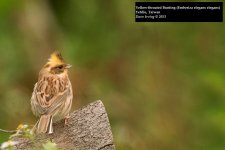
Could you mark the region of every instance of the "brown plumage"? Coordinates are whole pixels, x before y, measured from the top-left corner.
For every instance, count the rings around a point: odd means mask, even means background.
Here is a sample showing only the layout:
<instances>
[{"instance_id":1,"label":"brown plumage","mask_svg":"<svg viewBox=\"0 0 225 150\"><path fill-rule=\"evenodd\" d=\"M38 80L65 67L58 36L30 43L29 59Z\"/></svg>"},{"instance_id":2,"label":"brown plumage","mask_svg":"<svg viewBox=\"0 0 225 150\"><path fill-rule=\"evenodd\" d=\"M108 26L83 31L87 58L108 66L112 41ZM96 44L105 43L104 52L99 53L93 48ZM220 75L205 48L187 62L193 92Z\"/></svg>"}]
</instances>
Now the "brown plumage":
<instances>
[{"instance_id":1,"label":"brown plumage","mask_svg":"<svg viewBox=\"0 0 225 150\"><path fill-rule=\"evenodd\" d=\"M71 65L65 63L60 53L56 52L51 55L51 56L48 61L44 66L39 73L39 75L38 82L35 84L33 92L31 99L31 104L32 110L35 116L40 117L40 118L36 124L33 129L33 132L37 133L53 133L52 123L61 120L65 118L65 122L66 124L66 120L69 116L69 110L70 112L73 96L72 88L68 75L68 68L72 67L71 66Z\"/></svg>"}]
</instances>

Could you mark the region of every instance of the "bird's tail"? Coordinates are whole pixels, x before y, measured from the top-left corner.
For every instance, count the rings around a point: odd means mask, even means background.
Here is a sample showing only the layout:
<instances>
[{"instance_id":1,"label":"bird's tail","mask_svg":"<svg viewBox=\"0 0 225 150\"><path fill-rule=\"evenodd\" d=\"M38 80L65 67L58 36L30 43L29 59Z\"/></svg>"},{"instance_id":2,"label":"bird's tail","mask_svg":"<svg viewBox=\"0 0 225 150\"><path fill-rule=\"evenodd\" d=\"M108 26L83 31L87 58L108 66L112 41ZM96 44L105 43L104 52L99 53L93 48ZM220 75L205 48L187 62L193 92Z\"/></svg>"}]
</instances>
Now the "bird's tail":
<instances>
[{"instance_id":1,"label":"bird's tail","mask_svg":"<svg viewBox=\"0 0 225 150\"><path fill-rule=\"evenodd\" d=\"M52 134L53 133L52 120L52 115L42 115L38 121L35 125L32 132L37 134L44 133Z\"/></svg>"}]
</instances>

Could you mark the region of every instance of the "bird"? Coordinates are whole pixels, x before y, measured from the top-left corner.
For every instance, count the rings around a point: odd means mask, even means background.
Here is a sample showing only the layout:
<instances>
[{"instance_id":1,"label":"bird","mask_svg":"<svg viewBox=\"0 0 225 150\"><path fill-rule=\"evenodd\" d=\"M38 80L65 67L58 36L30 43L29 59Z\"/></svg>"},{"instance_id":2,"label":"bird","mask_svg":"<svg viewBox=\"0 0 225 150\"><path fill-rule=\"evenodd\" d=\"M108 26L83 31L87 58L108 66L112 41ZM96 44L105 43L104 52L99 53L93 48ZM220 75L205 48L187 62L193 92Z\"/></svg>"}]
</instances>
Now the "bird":
<instances>
[{"instance_id":1,"label":"bird","mask_svg":"<svg viewBox=\"0 0 225 150\"><path fill-rule=\"evenodd\" d=\"M38 81L34 86L33 92L31 98L31 109L34 115L39 118L39 119L32 129L32 133L38 134L42 133L51 134L53 133L53 123L57 122L65 118L65 124L68 124L69 114L71 108L73 97L73 93L72 86L68 74L68 70L72 65L65 63L65 62L60 52L53 52L47 62L42 68L39 73Z\"/></svg>"}]
</instances>

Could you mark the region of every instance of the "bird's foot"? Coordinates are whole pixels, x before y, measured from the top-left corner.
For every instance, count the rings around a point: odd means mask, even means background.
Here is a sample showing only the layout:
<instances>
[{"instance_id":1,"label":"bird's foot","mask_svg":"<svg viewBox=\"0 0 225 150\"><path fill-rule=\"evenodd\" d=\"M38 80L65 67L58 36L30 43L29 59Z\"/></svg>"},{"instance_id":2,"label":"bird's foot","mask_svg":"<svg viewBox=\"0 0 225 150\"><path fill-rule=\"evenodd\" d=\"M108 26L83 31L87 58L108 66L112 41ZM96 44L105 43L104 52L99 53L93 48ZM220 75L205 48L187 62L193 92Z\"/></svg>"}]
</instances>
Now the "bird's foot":
<instances>
[{"instance_id":1,"label":"bird's foot","mask_svg":"<svg viewBox=\"0 0 225 150\"><path fill-rule=\"evenodd\" d=\"M64 126L68 126L69 124L69 120L70 116L68 116L70 115L66 116L64 122Z\"/></svg>"}]
</instances>

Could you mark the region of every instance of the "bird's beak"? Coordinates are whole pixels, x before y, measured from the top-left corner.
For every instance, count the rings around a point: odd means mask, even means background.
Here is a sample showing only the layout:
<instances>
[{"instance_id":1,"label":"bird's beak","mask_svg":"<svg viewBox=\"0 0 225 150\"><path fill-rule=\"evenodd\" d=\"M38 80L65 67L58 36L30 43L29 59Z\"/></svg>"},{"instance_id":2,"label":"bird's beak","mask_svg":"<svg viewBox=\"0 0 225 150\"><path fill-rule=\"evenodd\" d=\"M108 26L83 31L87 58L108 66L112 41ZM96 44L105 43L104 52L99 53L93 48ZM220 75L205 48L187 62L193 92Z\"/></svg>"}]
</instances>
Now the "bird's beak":
<instances>
[{"instance_id":1,"label":"bird's beak","mask_svg":"<svg viewBox=\"0 0 225 150\"><path fill-rule=\"evenodd\" d=\"M65 68L68 69L72 67L72 65L68 64L66 64Z\"/></svg>"}]
</instances>

